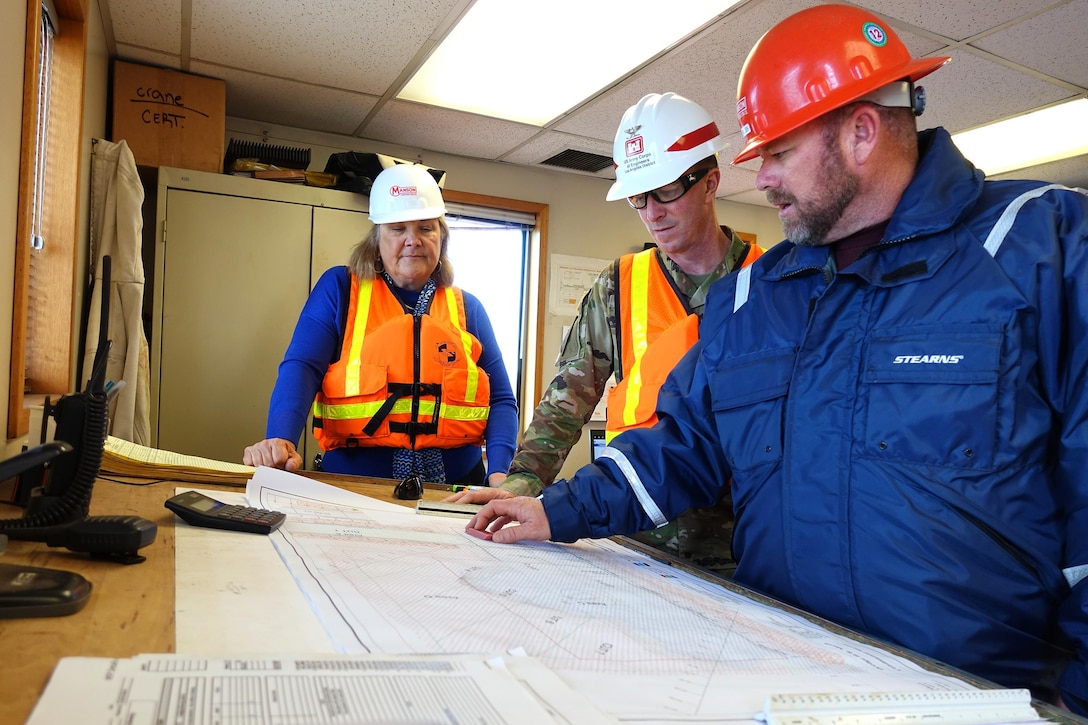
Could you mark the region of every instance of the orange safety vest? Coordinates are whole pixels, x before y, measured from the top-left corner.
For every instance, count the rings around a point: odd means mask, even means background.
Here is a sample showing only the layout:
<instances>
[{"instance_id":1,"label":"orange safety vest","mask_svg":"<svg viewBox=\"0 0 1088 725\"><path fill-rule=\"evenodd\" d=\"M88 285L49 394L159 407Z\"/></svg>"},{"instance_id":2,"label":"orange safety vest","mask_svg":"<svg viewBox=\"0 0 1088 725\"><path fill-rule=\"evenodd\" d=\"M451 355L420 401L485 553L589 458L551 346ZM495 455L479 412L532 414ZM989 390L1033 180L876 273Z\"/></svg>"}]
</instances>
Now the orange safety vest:
<instances>
[{"instance_id":1,"label":"orange safety vest","mask_svg":"<svg viewBox=\"0 0 1088 725\"><path fill-rule=\"evenodd\" d=\"M467 329L463 294L455 287L438 287L428 312L418 318L407 312L383 280L360 280L352 273L347 317L340 358L329 366L313 406L315 438L325 451L340 447L450 448L482 443L489 411L490 391L489 376L477 365L483 347Z\"/></svg>"},{"instance_id":2,"label":"orange safety vest","mask_svg":"<svg viewBox=\"0 0 1088 725\"><path fill-rule=\"evenodd\" d=\"M607 403L606 441L610 441L625 429L651 426L657 421L656 406L658 392L668 374L698 339L699 317L691 312L664 267L654 248L626 255L618 259L616 289L621 349L621 381L610 391ZM751 243L741 267L749 265L764 252L757 246Z\"/></svg>"}]
</instances>

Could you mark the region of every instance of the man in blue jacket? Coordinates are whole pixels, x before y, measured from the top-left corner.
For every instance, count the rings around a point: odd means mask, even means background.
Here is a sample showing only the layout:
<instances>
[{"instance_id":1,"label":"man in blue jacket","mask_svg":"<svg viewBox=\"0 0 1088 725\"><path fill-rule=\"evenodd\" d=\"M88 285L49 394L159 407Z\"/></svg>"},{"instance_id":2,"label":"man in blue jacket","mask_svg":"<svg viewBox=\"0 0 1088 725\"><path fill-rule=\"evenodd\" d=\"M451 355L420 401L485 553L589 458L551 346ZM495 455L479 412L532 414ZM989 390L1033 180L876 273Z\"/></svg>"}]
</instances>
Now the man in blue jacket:
<instances>
[{"instance_id":1,"label":"man in blue jacket","mask_svg":"<svg viewBox=\"0 0 1088 725\"><path fill-rule=\"evenodd\" d=\"M886 639L1009 687L1025 687L1080 714L1088 713L1088 201L1085 192L1028 181L987 181L956 149L943 128L916 133L914 117L924 98L913 83L949 59L914 59L881 19L860 8L825 4L797 13L770 30L749 54L738 87L738 113L747 144L733 162L762 158L756 184L777 207L788 238L750 266L716 284L708 298L701 339L675 369L659 395L657 426L620 435L597 462L533 498L493 500L468 524L504 544L525 539L565 541L645 530L695 506L710 506L733 478L735 581L850 627Z\"/></svg>"}]
</instances>

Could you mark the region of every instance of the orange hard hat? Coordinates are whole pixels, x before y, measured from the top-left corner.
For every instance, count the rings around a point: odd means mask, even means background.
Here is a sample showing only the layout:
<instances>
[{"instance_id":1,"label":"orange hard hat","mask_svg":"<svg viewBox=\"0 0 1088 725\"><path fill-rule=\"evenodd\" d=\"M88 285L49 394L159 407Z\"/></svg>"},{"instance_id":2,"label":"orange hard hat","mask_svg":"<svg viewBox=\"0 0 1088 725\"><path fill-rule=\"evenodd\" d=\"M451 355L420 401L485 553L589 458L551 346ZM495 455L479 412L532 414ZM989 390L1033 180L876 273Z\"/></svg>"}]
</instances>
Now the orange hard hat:
<instances>
[{"instance_id":1,"label":"orange hard hat","mask_svg":"<svg viewBox=\"0 0 1088 725\"><path fill-rule=\"evenodd\" d=\"M827 112L856 100L886 85L902 80L917 81L951 60L948 56L913 59L904 44L882 19L864 9L845 5L829 4L812 7L792 15L773 27L754 46L742 67L737 92L737 114L746 145L733 160L734 165L754 158L761 147Z\"/></svg>"}]
</instances>

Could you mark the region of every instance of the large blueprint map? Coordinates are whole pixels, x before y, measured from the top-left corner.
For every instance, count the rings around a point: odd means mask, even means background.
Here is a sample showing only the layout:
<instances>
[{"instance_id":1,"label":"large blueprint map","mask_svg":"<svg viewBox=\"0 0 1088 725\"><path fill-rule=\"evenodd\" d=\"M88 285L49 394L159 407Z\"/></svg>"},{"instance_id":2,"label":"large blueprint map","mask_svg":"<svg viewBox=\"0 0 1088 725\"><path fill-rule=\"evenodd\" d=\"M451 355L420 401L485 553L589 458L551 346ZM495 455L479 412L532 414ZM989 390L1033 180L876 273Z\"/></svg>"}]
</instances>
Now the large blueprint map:
<instances>
[{"instance_id":1,"label":"large blueprint map","mask_svg":"<svg viewBox=\"0 0 1088 725\"><path fill-rule=\"evenodd\" d=\"M608 541L585 541L572 545L545 543L501 545L465 535L464 520L430 516L263 468L246 493L252 504L287 512L288 521L272 541L337 648L343 653L426 654L497 654L520 649L544 663L604 711L622 720L677 722L752 718L770 694L824 692L896 692L971 689L963 680L927 671L882 647L868 644Z\"/></svg>"}]
</instances>

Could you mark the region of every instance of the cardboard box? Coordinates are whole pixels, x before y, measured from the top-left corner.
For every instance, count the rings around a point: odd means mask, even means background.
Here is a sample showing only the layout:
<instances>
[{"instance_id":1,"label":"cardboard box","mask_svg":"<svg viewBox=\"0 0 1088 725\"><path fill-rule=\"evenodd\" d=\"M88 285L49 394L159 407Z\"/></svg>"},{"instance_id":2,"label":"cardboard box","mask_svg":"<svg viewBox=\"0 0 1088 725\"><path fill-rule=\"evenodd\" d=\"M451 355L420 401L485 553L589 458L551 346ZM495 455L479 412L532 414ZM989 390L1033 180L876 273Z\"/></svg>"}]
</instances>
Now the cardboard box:
<instances>
[{"instance_id":1,"label":"cardboard box","mask_svg":"<svg viewBox=\"0 0 1088 725\"><path fill-rule=\"evenodd\" d=\"M156 167L166 166L221 173L224 158L225 118L225 81L121 61L113 61L112 122L111 141L125 140L133 153L137 164Z\"/></svg>"}]
</instances>

